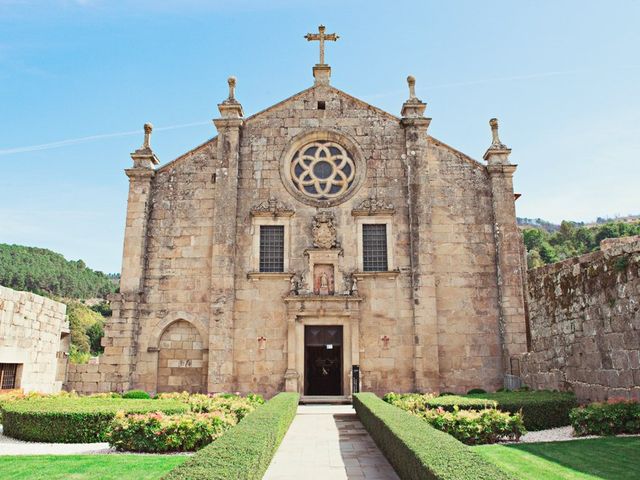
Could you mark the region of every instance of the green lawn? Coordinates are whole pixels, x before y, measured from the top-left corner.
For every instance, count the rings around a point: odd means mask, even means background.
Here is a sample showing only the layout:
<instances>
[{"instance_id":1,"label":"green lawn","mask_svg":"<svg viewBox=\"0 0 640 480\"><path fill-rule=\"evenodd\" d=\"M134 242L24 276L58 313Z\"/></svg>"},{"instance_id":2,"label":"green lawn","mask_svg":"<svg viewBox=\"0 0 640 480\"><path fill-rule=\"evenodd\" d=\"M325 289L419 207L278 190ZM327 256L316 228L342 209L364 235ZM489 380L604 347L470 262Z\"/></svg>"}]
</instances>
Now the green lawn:
<instances>
[{"instance_id":1,"label":"green lawn","mask_svg":"<svg viewBox=\"0 0 640 480\"><path fill-rule=\"evenodd\" d=\"M472 447L475 451L504 470L523 480L581 480L592 479L631 480L640 478L640 437L616 438L612 437L561 442L502 445L491 445Z\"/></svg>"},{"instance_id":2,"label":"green lawn","mask_svg":"<svg viewBox=\"0 0 640 480\"><path fill-rule=\"evenodd\" d=\"M188 457L180 455L147 455L112 454L108 455L64 455L0 456L0 479L5 480L128 480L156 480L179 464L185 461Z\"/></svg>"}]
</instances>

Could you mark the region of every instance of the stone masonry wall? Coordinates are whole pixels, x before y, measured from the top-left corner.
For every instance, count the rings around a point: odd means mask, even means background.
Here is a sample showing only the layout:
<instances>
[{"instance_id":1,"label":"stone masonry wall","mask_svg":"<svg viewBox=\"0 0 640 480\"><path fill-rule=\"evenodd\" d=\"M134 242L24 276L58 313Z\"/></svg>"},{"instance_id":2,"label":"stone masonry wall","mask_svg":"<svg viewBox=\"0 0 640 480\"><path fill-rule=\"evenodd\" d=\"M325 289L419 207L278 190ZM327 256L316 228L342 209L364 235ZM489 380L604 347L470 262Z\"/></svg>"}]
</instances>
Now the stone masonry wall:
<instances>
[{"instance_id":1,"label":"stone masonry wall","mask_svg":"<svg viewBox=\"0 0 640 480\"><path fill-rule=\"evenodd\" d=\"M604 241L600 251L532 270L528 273L529 309L531 336L531 351L521 357L521 374L525 384L533 388L573 390L581 401L592 401L619 397L640 400L640 236L636 238Z\"/></svg>"},{"instance_id":2,"label":"stone masonry wall","mask_svg":"<svg viewBox=\"0 0 640 480\"><path fill-rule=\"evenodd\" d=\"M141 183L129 201L127 226L138 226L145 232L127 231L143 238L144 254L131 259L131 265L141 265L140 282L120 295L105 333L105 352L98 365L70 366L66 387L85 392L140 388L153 392L169 386L170 368L163 334L177 322L187 322L203 342L202 367L208 371L207 390L254 391L270 396L285 389L285 375L293 349L286 301L292 274L301 275L309 269L308 250L312 245L312 222L319 209L291 195L283 175L283 154L302 135L315 131L331 131L357 146L361 160L358 170L366 174L356 191L341 203L323 209L333 213L341 252L336 269L344 276L359 273L358 228L353 212L371 197L393 206L390 222L393 272L369 273L357 279L362 302L349 321L358 338L353 344L360 366L362 389L382 394L388 391L494 389L502 385L504 367L502 357L493 193L486 166L427 135L426 128L406 129L401 120L329 86L317 85L242 121L237 146L226 122L216 120L220 135L156 170L149 170L150 184ZM272 199L290 209L287 271L280 275L255 276L258 251L254 250L257 229L252 209ZM320 313L309 322L335 320ZM232 166L236 147L238 156L235 175ZM504 196L513 207L511 189ZM237 186L232 188L231 176L236 175Z\"/></svg>"},{"instance_id":3,"label":"stone masonry wall","mask_svg":"<svg viewBox=\"0 0 640 480\"><path fill-rule=\"evenodd\" d=\"M66 305L32 293L17 291L0 286L0 363L18 364L18 387L26 391L35 391L51 393L60 391L65 372L69 345L69 326L65 316Z\"/></svg>"}]
</instances>

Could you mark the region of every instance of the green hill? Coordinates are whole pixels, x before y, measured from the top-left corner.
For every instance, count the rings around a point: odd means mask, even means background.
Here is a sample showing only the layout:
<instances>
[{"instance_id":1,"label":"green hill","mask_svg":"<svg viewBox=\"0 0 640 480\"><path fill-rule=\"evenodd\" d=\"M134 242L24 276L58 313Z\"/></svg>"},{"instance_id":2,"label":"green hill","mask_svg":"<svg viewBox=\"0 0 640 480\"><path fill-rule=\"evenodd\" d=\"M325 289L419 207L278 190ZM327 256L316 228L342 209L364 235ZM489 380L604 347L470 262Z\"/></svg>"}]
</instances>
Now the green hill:
<instances>
[{"instance_id":1,"label":"green hill","mask_svg":"<svg viewBox=\"0 0 640 480\"><path fill-rule=\"evenodd\" d=\"M48 296L54 296L78 299L97 298L104 298L110 293L115 292L117 286L109 275L88 268L82 260L73 261L65 259L62 255L46 249L16 245L0 244L0 285L17 290L27 291Z\"/></svg>"},{"instance_id":2,"label":"green hill","mask_svg":"<svg viewBox=\"0 0 640 480\"><path fill-rule=\"evenodd\" d=\"M524 228L522 232L527 250L527 259L529 268L534 268L597 250L601 241L605 239L629 236L640 235L640 222L634 222L616 221L594 226L585 226L564 220L557 230L551 233L545 228L541 227Z\"/></svg>"}]
</instances>

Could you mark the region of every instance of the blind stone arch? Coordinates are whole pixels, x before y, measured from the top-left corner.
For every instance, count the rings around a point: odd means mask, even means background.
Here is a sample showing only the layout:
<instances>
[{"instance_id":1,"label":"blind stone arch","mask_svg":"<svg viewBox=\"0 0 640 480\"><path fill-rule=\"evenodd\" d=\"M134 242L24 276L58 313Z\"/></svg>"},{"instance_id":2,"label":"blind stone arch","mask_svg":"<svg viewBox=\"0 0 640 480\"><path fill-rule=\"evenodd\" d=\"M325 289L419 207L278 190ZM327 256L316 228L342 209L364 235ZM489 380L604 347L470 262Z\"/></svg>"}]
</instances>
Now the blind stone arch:
<instances>
[{"instance_id":1,"label":"blind stone arch","mask_svg":"<svg viewBox=\"0 0 640 480\"><path fill-rule=\"evenodd\" d=\"M159 393L186 391L192 393L201 393L206 392L207 379L208 351L198 328L188 320L178 319L166 326L160 335L158 341L158 358L157 391Z\"/></svg>"}]
</instances>

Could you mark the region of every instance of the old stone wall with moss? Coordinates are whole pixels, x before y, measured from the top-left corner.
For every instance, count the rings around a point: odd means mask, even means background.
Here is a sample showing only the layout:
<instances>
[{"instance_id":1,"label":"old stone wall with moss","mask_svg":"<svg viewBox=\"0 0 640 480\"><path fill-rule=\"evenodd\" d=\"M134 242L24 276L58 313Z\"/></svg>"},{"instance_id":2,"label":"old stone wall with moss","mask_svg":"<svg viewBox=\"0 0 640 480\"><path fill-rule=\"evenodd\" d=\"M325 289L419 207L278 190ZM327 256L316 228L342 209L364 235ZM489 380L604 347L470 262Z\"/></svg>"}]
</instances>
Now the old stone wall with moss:
<instances>
[{"instance_id":1,"label":"old stone wall with moss","mask_svg":"<svg viewBox=\"0 0 640 480\"><path fill-rule=\"evenodd\" d=\"M531 345L529 352L521 356L521 376L527 385L533 388L573 390L582 402L618 398L640 399L640 236L602 242L600 251L532 270L528 274L528 303Z\"/></svg>"}]
</instances>

